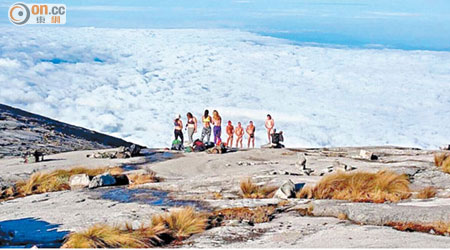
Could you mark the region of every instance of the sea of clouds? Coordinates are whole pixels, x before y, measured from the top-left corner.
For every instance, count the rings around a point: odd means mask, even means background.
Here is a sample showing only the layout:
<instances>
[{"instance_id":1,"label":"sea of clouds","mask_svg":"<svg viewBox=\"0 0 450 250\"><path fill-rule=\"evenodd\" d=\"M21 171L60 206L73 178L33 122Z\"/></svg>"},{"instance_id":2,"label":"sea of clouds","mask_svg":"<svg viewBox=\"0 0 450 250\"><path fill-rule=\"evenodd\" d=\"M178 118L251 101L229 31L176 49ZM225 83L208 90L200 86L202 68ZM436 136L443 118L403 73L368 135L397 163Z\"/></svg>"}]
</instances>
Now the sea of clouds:
<instances>
[{"instance_id":1,"label":"sea of clouds","mask_svg":"<svg viewBox=\"0 0 450 250\"><path fill-rule=\"evenodd\" d=\"M152 147L168 147L173 137L173 117L180 113L185 121L185 114L189 111L199 118L205 108L218 110L225 121L248 123L252 119L256 124L256 141L258 145L268 142L263 123L267 113L272 114L277 128L285 133L285 145L292 147L379 145L394 145L433 148L450 142L450 52L389 50L385 49L354 49L304 46L294 45L288 41L235 30L163 29L159 30L137 29L62 28L20 27L0 27L0 102L53 118L65 122L92 129Z\"/></svg>"}]
</instances>

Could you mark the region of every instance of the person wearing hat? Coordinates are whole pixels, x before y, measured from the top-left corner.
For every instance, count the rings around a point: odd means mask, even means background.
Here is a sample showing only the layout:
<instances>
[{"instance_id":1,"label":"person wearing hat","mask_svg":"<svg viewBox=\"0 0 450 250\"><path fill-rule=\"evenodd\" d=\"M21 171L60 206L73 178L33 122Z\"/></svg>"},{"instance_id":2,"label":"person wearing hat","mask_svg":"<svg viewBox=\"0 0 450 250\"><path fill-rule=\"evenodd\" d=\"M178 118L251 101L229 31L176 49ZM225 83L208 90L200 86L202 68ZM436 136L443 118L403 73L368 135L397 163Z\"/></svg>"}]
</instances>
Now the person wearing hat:
<instances>
[{"instance_id":1,"label":"person wearing hat","mask_svg":"<svg viewBox=\"0 0 450 250\"><path fill-rule=\"evenodd\" d=\"M174 122L175 129L174 130L175 140L178 139L179 136L182 144L184 143L183 132L182 133L183 124L181 120L181 115L178 114L175 119Z\"/></svg>"}]
</instances>

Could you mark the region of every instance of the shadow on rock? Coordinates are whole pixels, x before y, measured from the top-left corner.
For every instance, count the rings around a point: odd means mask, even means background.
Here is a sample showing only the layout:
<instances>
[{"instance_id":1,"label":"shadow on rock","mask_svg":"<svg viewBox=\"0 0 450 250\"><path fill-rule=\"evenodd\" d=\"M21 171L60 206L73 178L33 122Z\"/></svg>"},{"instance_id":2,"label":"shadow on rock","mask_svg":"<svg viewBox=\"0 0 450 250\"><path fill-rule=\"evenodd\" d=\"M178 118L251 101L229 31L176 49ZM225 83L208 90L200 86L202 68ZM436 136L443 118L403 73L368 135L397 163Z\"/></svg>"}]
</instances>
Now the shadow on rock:
<instances>
[{"instance_id":1,"label":"shadow on rock","mask_svg":"<svg viewBox=\"0 0 450 250\"><path fill-rule=\"evenodd\" d=\"M58 248L61 246L65 236L70 232L68 231L56 231L59 225L50 223L34 218L23 218L21 219L4 221L0 222L0 248L29 248L36 245L39 248Z\"/></svg>"}]
</instances>

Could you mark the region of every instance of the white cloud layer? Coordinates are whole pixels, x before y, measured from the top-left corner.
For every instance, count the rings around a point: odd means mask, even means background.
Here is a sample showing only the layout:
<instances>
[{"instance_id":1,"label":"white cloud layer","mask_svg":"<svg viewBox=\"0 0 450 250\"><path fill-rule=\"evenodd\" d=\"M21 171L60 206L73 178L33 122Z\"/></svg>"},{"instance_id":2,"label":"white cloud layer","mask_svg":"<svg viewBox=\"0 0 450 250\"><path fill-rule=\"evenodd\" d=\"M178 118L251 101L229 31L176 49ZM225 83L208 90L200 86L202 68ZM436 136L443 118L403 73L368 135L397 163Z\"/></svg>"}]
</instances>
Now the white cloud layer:
<instances>
[{"instance_id":1,"label":"white cloud layer","mask_svg":"<svg viewBox=\"0 0 450 250\"><path fill-rule=\"evenodd\" d=\"M450 81L450 52L328 48L295 46L285 41L244 32L228 30L148 30L36 27L0 27L0 102L63 121L117 136L152 147L167 147L173 138L172 118L179 113L184 116L189 110L199 117L205 108L218 109L224 120L240 121L246 124L250 119L257 123L257 144L265 143L267 139L263 126L265 114L273 114L277 128L284 131L287 146L317 146L396 145L434 148L450 141L450 96L448 92Z\"/></svg>"}]
</instances>

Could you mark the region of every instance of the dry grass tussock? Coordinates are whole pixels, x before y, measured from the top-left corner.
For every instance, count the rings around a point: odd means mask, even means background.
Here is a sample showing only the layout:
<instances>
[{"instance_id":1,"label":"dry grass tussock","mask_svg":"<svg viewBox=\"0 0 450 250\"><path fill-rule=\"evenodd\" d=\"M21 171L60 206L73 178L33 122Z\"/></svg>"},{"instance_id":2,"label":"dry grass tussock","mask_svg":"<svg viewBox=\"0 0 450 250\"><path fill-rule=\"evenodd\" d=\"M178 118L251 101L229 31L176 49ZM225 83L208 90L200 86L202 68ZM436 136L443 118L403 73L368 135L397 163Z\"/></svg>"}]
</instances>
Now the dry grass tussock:
<instances>
[{"instance_id":1,"label":"dry grass tussock","mask_svg":"<svg viewBox=\"0 0 450 250\"><path fill-rule=\"evenodd\" d=\"M436 188L430 186L422 189L415 195L415 198L422 199L427 199L432 198L436 196L437 192Z\"/></svg>"},{"instance_id":2,"label":"dry grass tussock","mask_svg":"<svg viewBox=\"0 0 450 250\"><path fill-rule=\"evenodd\" d=\"M160 215L156 215L152 217L152 226L163 225L171 234L175 239L180 240L184 239L191 236L191 235L203 232L206 228L208 219L206 215L195 212L193 208L188 207L186 208L178 209L169 213L164 214Z\"/></svg>"},{"instance_id":3,"label":"dry grass tussock","mask_svg":"<svg viewBox=\"0 0 450 250\"><path fill-rule=\"evenodd\" d=\"M167 229L161 225L157 226L147 227L142 226L136 230L132 230L129 226L124 229L102 224L97 224L81 232L73 233L69 234L61 248L148 248L161 245L163 243L162 236L167 233Z\"/></svg>"},{"instance_id":4,"label":"dry grass tussock","mask_svg":"<svg viewBox=\"0 0 450 250\"><path fill-rule=\"evenodd\" d=\"M128 178L130 183L130 187L133 187L141 184L159 182L160 180L156 175L154 172L147 172L149 173L131 174L127 175Z\"/></svg>"},{"instance_id":5,"label":"dry grass tussock","mask_svg":"<svg viewBox=\"0 0 450 250\"><path fill-rule=\"evenodd\" d=\"M149 248L159 246L163 246L172 242L182 240L194 234L200 233L204 231L207 225L207 216L199 213L195 212L193 208L188 207L179 209L165 214L153 216L149 226L140 225L142 226L134 230L129 223L123 228L101 224L95 225L83 231L69 234L64 243L62 248Z\"/></svg>"},{"instance_id":6,"label":"dry grass tussock","mask_svg":"<svg viewBox=\"0 0 450 250\"><path fill-rule=\"evenodd\" d=\"M450 174L450 154L448 153L438 153L434 154L434 161L436 166L440 168L443 172L448 173Z\"/></svg>"},{"instance_id":7,"label":"dry grass tussock","mask_svg":"<svg viewBox=\"0 0 450 250\"><path fill-rule=\"evenodd\" d=\"M266 222L271 221L276 210L275 206L259 206L261 207L251 208L244 207L228 208L219 210L214 212L212 216L223 216L223 219L228 220L237 220L241 221L246 220L253 223L262 223Z\"/></svg>"},{"instance_id":8,"label":"dry grass tussock","mask_svg":"<svg viewBox=\"0 0 450 250\"><path fill-rule=\"evenodd\" d=\"M279 187L264 185L258 185L254 184L252 180L249 178L245 180L244 180L240 183L240 187L242 194L241 194L243 198L272 198L275 192L278 188Z\"/></svg>"},{"instance_id":9,"label":"dry grass tussock","mask_svg":"<svg viewBox=\"0 0 450 250\"><path fill-rule=\"evenodd\" d=\"M398 174L394 172L385 170L381 170L376 173L358 172L352 172L348 173L344 172L339 172L323 177L314 187L310 186L307 186L297 193L297 198L333 199L342 200L346 200L358 202L369 202L382 203L386 201L395 202L409 198L411 194L408 177L403 174Z\"/></svg>"},{"instance_id":10,"label":"dry grass tussock","mask_svg":"<svg viewBox=\"0 0 450 250\"><path fill-rule=\"evenodd\" d=\"M411 232L413 231L429 233L433 233L433 234L449 236L450 234L450 222L446 222L439 221L437 222L431 223L427 223L405 222L389 222L384 225L389 226L390 226L397 230L403 231L407 231Z\"/></svg>"},{"instance_id":11,"label":"dry grass tussock","mask_svg":"<svg viewBox=\"0 0 450 250\"><path fill-rule=\"evenodd\" d=\"M72 175L81 174L86 174L90 176L93 176L104 173L108 171L115 173L121 173L122 169L117 167L113 168L102 168L90 169L81 167L77 167L67 170L57 170L47 173L42 173L38 172L33 174L28 180L18 181L13 188L11 187L3 191L0 195L0 199L11 199L17 197L23 197L28 195L35 194L50 192L61 191L70 189L69 180Z\"/></svg>"}]
</instances>

